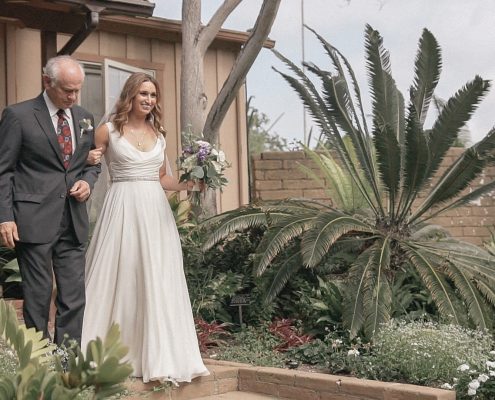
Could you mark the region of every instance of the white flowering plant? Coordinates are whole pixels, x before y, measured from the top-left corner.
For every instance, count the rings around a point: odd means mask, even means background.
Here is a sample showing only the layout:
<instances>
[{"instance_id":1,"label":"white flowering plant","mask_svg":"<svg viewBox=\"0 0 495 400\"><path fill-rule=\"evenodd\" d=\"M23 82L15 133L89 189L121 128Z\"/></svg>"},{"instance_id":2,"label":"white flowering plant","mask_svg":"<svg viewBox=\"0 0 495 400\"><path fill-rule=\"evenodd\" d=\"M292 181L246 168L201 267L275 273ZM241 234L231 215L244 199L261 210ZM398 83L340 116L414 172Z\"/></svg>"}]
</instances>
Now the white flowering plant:
<instances>
[{"instance_id":1,"label":"white flowering plant","mask_svg":"<svg viewBox=\"0 0 495 400\"><path fill-rule=\"evenodd\" d=\"M197 183L203 183L206 187L214 190L218 189L222 190L228 183L228 181L224 174L225 169L231 165L226 161L224 152L213 147L208 141L204 140L202 135L198 136L188 132L182 133L182 153L177 161L178 167L182 172L179 179L181 182L186 181L193 181ZM197 191L192 191L190 195L190 200L193 205L199 205L200 201L200 193Z\"/></svg>"},{"instance_id":2,"label":"white flowering plant","mask_svg":"<svg viewBox=\"0 0 495 400\"><path fill-rule=\"evenodd\" d=\"M457 369L459 375L454 380L453 384L445 383L456 390L458 399L489 400L495 399L495 350L491 350L483 366L479 367L473 366L467 363L461 364Z\"/></svg>"}]
</instances>

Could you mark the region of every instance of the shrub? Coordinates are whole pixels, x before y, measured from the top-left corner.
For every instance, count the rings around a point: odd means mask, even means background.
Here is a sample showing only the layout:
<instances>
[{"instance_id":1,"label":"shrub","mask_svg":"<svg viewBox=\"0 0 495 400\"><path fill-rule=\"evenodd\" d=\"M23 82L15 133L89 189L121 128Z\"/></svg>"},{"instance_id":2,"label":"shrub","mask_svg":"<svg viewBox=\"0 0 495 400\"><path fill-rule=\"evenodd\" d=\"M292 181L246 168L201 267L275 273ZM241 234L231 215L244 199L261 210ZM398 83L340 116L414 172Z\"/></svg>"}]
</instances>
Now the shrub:
<instances>
[{"instance_id":1,"label":"shrub","mask_svg":"<svg viewBox=\"0 0 495 400\"><path fill-rule=\"evenodd\" d=\"M459 365L466 363L479 370L484 364L486 356L493 346L493 340L490 334L483 331L467 329L456 325L449 325L430 322L406 322L393 320L383 325L379 333L375 335L372 356L366 358L365 362L371 363L372 368L368 370L360 370L366 377L390 381L406 381L410 383L431 386L438 386L445 382L451 382L456 375Z\"/></svg>"},{"instance_id":2,"label":"shrub","mask_svg":"<svg viewBox=\"0 0 495 400\"><path fill-rule=\"evenodd\" d=\"M495 351L490 351L488 358L480 369L473 369L467 364L460 365L458 368L459 375L456 384L452 385L447 383L443 386L448 388L455 387L456 389L458 399L491 400L495 399Z\"/></svg>"},{"instance_id":3,"label":"shrub","mask_svg":"<svg viewBox=\"0 0 495 400\"><path fill-rule=\"evenodd\" d=\"M249 327L239 332L234 334L234 340L223 346L219 346L217 354L211 357L219 359L244 363L260 366L282 367L284 364L284 355L274 349L281 344L280 340L268 331L268 327L266 324L259 327Z\"/></svg>"}]
</instances>

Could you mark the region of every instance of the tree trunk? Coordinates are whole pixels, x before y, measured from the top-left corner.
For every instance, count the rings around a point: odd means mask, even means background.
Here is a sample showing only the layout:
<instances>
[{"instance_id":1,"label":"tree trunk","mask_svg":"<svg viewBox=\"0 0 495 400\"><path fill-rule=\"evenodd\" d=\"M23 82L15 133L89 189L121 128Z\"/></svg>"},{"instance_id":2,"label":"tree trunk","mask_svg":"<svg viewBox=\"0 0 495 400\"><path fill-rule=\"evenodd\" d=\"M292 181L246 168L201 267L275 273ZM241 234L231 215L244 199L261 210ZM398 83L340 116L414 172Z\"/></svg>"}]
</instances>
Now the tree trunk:
<instances>
[{"instance_id":1,"label":"tree trunk","mask_svg":"<svg viewBox=\"0 0 495 400\"><path fill-rule=\"evenodd\" d=\"M215 145L218 141L218 132L228 110L244 81L249 70L260 51L270 31L281 0L264 0L263 4L254 27L245 45L236 59L235 64L214 103L207 117L206 112L208 100L204 90L204 57L207 50L215 38L226 19L242 0L224 0L207 25L203 27L201 23L201 0L183 0L182 7L182 46L181 69L181 94L180 119L182 132L188 129L195 134L203 133L206 140ZM215 191L207 190L202 206L202 218L217 214Z\"/></svg>"},{"instance_id":2,"label":"tree trunk","mask_svg":"<svg viewBox=\"0 0 495 400\"><path fill-rule=\"evenodd\" d=\"M180 92L181 96L180 116L181 130L184 131L190 129L192 133L197 135L201 133L203 129L206 116L207 98L204 89L204 70L203 61L204 55L198 45L198 41L201 29L201 0L183 0L182 17L182 43Z\"/></svg>"}]
</instances>

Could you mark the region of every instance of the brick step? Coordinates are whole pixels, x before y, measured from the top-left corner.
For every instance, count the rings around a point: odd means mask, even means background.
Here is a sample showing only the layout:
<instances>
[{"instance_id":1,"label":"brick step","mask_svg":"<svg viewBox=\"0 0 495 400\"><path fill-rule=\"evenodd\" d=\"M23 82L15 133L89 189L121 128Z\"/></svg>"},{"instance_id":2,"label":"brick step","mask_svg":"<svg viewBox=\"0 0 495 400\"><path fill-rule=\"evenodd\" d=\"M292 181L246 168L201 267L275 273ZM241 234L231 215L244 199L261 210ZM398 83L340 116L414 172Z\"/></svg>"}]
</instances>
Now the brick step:
<instances>
[{"instance_id":1,"label":"brick step","mask_svg":"<svg viewBox=\"0 0 495 400\"><path fill-rule=\"evenodd\" d=\"M182 384L177 388L167 387L158 392L154 392L152 388L160 385L150 383L144 384L138 380L131 381L127 386L130 393L125 399L139 400L144 396L148 399L171 400L213 400L217 399L232 400L260 400L264 399L293 400L311 399L330 400L370 400L374 399L393 400L455 400L455 392L432 388L405 384L374 381L350 377L275 368L261 367L255 367L243 364L206 359L205 363L210 372L210 376L197 378L190 383Z\"/></svg>"},{"instance_id":2,"label":"brick step","mask_svg":"<svg viewBox=\"0 0 495 400\"><path fill-rule=\"evenodd\" d=\"M155 382L145 383L136 378L130 379L125 383L129 394L123 398L126 400L135 400L142 399L144 395L146 399L167 400L191 400L211 396L216 396L230 392L234 392L238 390L238 373L239 367L236 365L213 365L207 364L207 367L210 372L209 376L195 378L191 383L182 383L177 387L172 387Z\"/></svg>"},{"instance_id":3,"label":"brick step","mask_svg":"<svg viewBox=\"0 0 495 400\"><path fill-rule=\"evenodd\" d=\"M243 392L236 391L232 392L197 398L193 400L275 400L273 399L282 400L279 398L261 394L257 393Z\"/></svg>"}]
</instances>

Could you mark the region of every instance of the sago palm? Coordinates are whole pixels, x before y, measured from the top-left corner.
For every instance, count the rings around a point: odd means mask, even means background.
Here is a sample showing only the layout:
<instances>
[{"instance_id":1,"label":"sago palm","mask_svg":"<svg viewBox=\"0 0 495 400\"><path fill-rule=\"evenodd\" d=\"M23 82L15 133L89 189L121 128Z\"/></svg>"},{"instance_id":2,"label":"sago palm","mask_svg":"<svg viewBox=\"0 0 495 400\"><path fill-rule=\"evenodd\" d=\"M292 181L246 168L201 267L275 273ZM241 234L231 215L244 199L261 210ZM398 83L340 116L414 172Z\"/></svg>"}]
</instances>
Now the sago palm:
<instances>
[{"instance_id":1,"label":"sago palm","mask_svg":"<svg viewBox=\"0 0 495 400\"><path fill-rule=\"evenodd\" d=\"M341 166L350 175L366 202L366 212L350 212L308 202L286 202L247 207L217 216L208 222L217 226L206 246L212 246L236 230L264 224L268 227L256 258L256 273L261 274L279 254L292 246L295 261L280 268L279 287L300 264L311 268L317 266L328 253L339 247L353 245L357 250L356 257L347 274L348 283L344 303L344 322L353 337L361 331L371 337L381 324L389 319L391 314L394 279L401 270L414 269L430 296L442 318L460 324L473 324L481 328L491 327L495 301L495 259L486 251L474 245L452 239L441 228L427 224L432 218L447 210L464 205L494 189L494 181L464 195L464 191L493 159L495 144L495 131L491 130L481 141L469 148L431 185L445 155L489 88L489 83L477 76L454 94L444 106L429 130L424 125L431 100L439 79L441 64L440 49L434 36L425 28L420 39L415 64L415 74L407 105L391 74L389 55L378 32L367 26L365 33L365 51L372 103L371 123L369 128L362 105L360 88L350 64L340 52L314 31L330 59L333 71L326 71L311 63L305 66L321 82L319 90L302 70L279 53L274 52L292 70L292 75L278 71L295 90L336 153ZM352 152L344 139L352 141ZM419 199L420 191L427 195Z\"/></svg>"}]
</instances>

